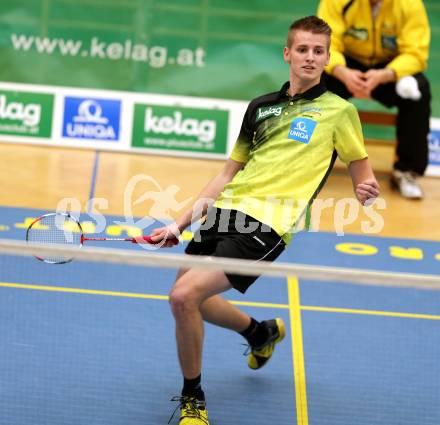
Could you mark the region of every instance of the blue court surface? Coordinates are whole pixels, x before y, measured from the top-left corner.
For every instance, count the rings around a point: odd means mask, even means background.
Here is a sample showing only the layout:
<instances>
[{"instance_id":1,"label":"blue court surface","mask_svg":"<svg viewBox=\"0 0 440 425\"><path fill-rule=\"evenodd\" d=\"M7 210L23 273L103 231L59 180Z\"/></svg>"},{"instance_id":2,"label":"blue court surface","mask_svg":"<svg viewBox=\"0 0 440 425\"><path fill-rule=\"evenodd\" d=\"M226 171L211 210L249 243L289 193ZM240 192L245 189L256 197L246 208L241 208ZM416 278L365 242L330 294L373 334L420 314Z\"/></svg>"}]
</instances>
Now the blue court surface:
<instances>
[{"instance_id":1,"label":"blue court surface","mask_svg":"<svg viewBox=\"0 0 440 425\"><path fill-rule=\"evenodd\" d=\"M290 424L315 425L440 425L440 291L392 288L312 281L262 277L243 295L232 291L225 296L257 319L283 317L288 329L285 341L277 347L274 357L260 372L247 369L242 337L211 325L206 326L203 378L212 425ZM174 340L174 325L166 298L176 270L137 267L76 261L65 265L48 265L35 259L0 255L0 425L149 425L166 424L175 406L169 399L180 393L181 381ZM440 244L436 242L348 235L341 237L328 233L300 233L296 237L279 261L418 273L440 274ZM23 239L28 221L46 211L0 207L0 238ZM183 253L185 242L165 252ZM109 247L140 249L130 244L117 244ZM117 217L107 217L109 224Z\"/></svg>"}]
</instances>

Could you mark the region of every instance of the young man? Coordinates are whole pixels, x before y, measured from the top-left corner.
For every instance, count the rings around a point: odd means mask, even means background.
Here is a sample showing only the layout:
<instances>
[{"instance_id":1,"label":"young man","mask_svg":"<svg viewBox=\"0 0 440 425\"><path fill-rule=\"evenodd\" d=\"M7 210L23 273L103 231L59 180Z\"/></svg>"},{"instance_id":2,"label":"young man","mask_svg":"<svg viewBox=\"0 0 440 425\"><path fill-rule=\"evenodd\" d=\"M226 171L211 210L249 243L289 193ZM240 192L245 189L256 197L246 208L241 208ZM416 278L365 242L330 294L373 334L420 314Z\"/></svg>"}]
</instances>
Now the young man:
<instances>
[{"instance_id":1,"label":"young man","mask_svg":"<svg viewBox=\"0 0 440 425\"><path fill-rule=\"evenodd\" d=\"M199 208L203 214L208 210L206 221L186 249L188 254L238 258L256 261L273 261L282 251L291 238L291 230L302 214L307 203L312 201L323 185L332 167L337 154L348 165L357 197L363 205L367 199L378 197L379 188L370 166L364 149L360 122L354 106L328 91L320 82L322 72L329 60L330 28L323 20L312 16L294 22L289 29L287 45L284 49L284 59L290 70L289 80L279 91L256 98L248 106L237 142L223 169L199 194ZM257 278L195 268L187 270L180 270L170 294L170 302L176 325L176 335L179 359L184 380L181 398L181 425L200 425L209 423L201 380L201 365L203 341L203 320L241 333L249 344L248 367L259 370L270 358L276 345L285 336L285 326L281 318L258 322L223 299L219 294L233 288L243 293ZM154 240L170 239L181 232L199 215L190 209L172 225L153 231Z\"/></svg>"},{"instance_id":2,"label":"young man","mask_svg":"<svg viewBox=\"0 0 440 425\"><path fill-rule=\"evenodd\" d=\"M423 193L415 178L424 174L428 161L428 140L431 94L428 80L422 72L426 69L429 52L430 30L428 19L422 0L321 0L317 14L332 27L331 59L324 75L327 88L345 99L352 97L375 99L387 107L397 106L398 110L396 129L397 142L396 151L396 159L392 176L392 183L400 192L403 197L411 199L422 199Z\"/></svg>"}]
</instances>

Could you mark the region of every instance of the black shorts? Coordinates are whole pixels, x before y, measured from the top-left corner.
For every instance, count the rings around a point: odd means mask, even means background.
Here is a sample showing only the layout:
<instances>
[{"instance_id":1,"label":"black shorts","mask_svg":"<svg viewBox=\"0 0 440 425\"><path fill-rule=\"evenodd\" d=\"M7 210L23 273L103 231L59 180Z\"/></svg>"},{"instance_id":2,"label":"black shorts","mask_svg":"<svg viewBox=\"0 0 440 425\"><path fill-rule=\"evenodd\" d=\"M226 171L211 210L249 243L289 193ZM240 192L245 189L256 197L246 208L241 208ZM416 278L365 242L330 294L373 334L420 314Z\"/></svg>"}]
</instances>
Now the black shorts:
<instances>
[{"instance_id":1,"label":"black shorts","mask_svg":"<svg viewBox=\"0 0 440 425\"><path fill-rule=\"evenodd\" d=\"M206 218L200 229L195 232L194 237L190 242L185 250L186 254L195 255L203 255L270 262L276 259L284 250L285 244L281 237L271 228L246 214L231 210L212 208L208 213ZM241 275L226 273L227 278L234 288L243 293L259 276Z\"/></svg>"}]
</instances>

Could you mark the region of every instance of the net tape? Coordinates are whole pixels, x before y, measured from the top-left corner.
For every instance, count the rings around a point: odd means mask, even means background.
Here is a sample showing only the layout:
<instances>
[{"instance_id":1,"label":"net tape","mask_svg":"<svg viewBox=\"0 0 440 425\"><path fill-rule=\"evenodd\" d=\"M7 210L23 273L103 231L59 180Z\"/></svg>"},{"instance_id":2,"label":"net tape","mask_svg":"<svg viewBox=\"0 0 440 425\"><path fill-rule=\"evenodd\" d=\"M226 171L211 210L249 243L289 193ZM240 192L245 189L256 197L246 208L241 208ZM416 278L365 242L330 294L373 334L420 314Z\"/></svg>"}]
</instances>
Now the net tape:
<instances>
[{"instance_id":1,"label":"net tape","mask_svg":"<svg viewBox=\"0 0 440 425\"><path fill-rule=\"evenodd\" d=\"M440 275L391 272L350 268L331 267L281 262L268 263L236 259L145 251L92 247L73 247L55 244L29 244L23 241L3 239L0 243L0 255L6 255L25 256L36 255L40 257L56 256L91 262L114 263L125 265L157 267L162 268L199 268L224 271L230 273L242 275L264 275L278 277L295 276L301 279L324 281L334 281L346 283L366 285L377 285L391 287L440 290Z\"/></svg>"}]
</instances>

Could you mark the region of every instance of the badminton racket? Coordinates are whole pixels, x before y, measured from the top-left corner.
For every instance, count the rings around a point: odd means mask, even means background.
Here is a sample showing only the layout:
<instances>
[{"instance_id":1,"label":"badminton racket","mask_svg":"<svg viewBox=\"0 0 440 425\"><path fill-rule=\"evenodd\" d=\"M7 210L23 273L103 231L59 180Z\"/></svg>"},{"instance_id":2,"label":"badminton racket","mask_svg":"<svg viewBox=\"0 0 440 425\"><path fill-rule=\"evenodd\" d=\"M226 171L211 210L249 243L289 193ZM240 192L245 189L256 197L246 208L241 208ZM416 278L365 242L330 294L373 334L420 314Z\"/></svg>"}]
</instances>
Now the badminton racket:
<instances>
[{"instance_id":1,"label":"badminton racket","mask_svg":"<svg viewBox=\"0 0 440 425\"><path fill-rule=\"evenodd\" d=\"M39 217L32 222L27 229L26 236L27 243L50 244L57 244L81 247L87 241L120 241L129 242L137 244L148 244L160 246L165 242L162 240L157 242L153 241L151 236L143 235L136 237L119 238L109 237L99 237L85 236L80 222L73 217L68 213L57 212L45 214ZM52 255L47 257L35 256L39 260L52 264L62 264L72 261L72 258L68 258L61 256ZM178 239L175 236L167 241L174 245L178 244Z\"/></svg>"}]
</instances>

